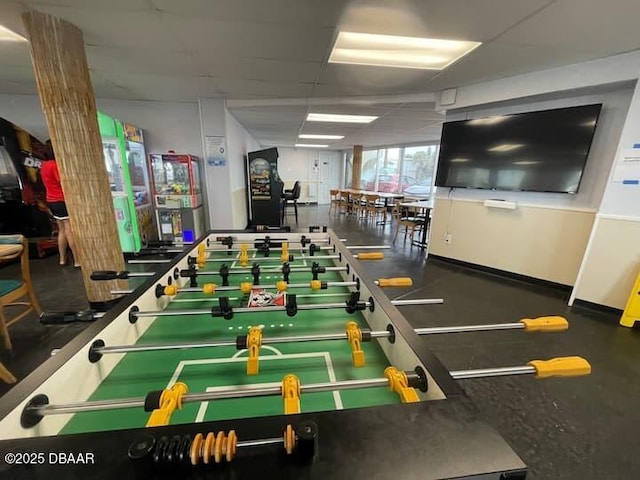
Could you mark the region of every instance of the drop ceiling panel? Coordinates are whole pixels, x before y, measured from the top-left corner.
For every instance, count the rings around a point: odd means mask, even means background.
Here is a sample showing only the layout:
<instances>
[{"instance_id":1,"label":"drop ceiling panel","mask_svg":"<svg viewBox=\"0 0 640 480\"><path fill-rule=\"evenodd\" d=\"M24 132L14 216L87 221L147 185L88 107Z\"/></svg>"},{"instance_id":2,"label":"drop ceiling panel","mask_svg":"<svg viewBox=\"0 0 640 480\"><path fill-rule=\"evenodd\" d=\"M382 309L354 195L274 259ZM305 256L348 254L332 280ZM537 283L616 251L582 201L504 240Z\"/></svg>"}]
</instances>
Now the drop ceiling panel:
<instances>
[{"instance_id":1,"label":"drop ceiling panel","mask_svg":"<svg viewBox=\"0 0 640 480\"><path fill-rule=\"evenodd\" d=\"M95 78L94 82L98 85L95 89L98 96L104 96L100 85L103 84L113 88L119 87L127 91L137 94L141 100L170 101L193 101L193 96L200 97L215 97L219 95L210 79L201 77L180 77L157 75L129 74L120 74L114 77L95 71L91 78ZM132 95L127 98L136 98Z\"/></svg>"},{"instance_id":2,"label":"drop ceiling panel","mask_svg":"<svg viewBox=\"0 0 640 480\"><path fill-rule=\"evenodd\" d=\"M438 38L480 41L487 41L539 9L553 2L549 0L407 0L400 2L391 2L383 0L368 0L364 2L354 1L341 20L341 29L359 32Z\"/></svg>"},{"instance_id":3,"label":"drop ceiling panel","mask_svg":"<svg viewBox=\"0 0 640 480\"><path fill-rule=\"evenodd\" d=\"M199 74L199 69L193 56L184 52L132 50L128 48L118 48L99 46L87 46L87 55L90 68L94 70L100 70L116 79L120 73L131 74L159 74L181 76L195 76Z\"/></svg>"},{"instance_id":4,"label":"drop ceiling panel","mask_svg":"<svg viewBox=\"0 0 640 480\"><path fill-rule=\"evenodd\" d=\"M23 67L32 65L29 50L28 43L24 42L0 42L0 63L1 69L10 66L14 66Z\"/></svg>"},{"instance_id":5,"label":"drop ceiling panel","mask_svg":"<svg viewBox=\"0 0 640 480\"><path fill-rule=\"evenodd\" d=\"M97 10L102 11L106 10L115 11L151 11L149 2L145 0L57 0L35 0L27 3L37 10L44 11L45 8L53 6L70 7L95 11Z\"/></svg>"},{"instance_id":6,"label":"drop ceiling panel","mask_svg":"<svg viewBox=\"0 0 640 480\"><path fill-rule=\"evenodd\" d=\"M165 12L188 17L205 17L214 19L218 21L254 21L259 18L261 22L280 24L320 26L333 27L339 19L348 1L342 0L305 1L297 0L255 0L251 1L225 0L180 0L150 0L156 7Z\"/></svg>"},{"instance_id":7,"label":"drop ceiling panel","mask_svg":"<svg viewBox=\"0 0 640 480\"><path fill-rule=\"evenodd\" d=\"M322 62L333 37L333 30L329 28L319 28L296 26L274 26L266 23L250 22L218 22L213 19L205 20L179 17L175 15L166 16L169 29L163 33L171 32L188 51L205 53L214 60L216 55L231 57L294 60L310 62Z\"/></svg>"},{"instance_id":8,"label":"drop ceiling panel","mask_svg":"<svg viewBox=\"0 0 640 480\"><path fill-rule=\"evenodd\" d=\"M219 78L213 79L216 87L225 98L243 98L244 94L259 95L269 97L283 98L290 97L305 97L310 96L313 88L313 83L294 83L272 82L265 82L253 80L242 80Z\"/></svg>"},{"instance_id":9,"label":"drop ceiling panel","mask_svg":"<svg viewBox=\"0 0 640 480\"><path fill-rule=\"evenodd\" d=\"M640 18L640 2L636 0L617 0L584 2L584 0L559 0L551 6L512 30L499 37L500 41L526 45L541 45L570 48L597 55L608 54L640 48L640 34L638 28L638 18Z\"/></svg>"},{"instance_id":10,"label":"drop ceiling panel","mask_svg":"<svg viewBox=\"0 0 640 480\"><path fill-rule=\"evenodd\" d=\"M579 62L594 58L593 54L572 50L539 46L521 46L505 43L494 42L488 45L482 46L472 55L462 60L444 71L429 84L429 88L436 90L453 86L460 86L495 78L510 76L535 70L539 70L557 65Z\"/></svg>"},{"instance_id":11,"label":"drop ceiling panel","mask_svg":"<svg viewBox=\"0 0 640 480\"><path fill-rule=\"evenodd\" d=\"M231 79L237 79L291 82L303 82L314 83L321 69L321 62L299 62L275 60L254 59L226 56L213 56L203 52L196 52L194 61L196 70L202 74Z\"/></svg>"},{"instance_id":12,"label":"drop ceiling panel","mask_svg":"<svg viewBox=\"0 0 640 480\"><path fill-rule=\"evenodd\" d=\"M0 79L0 92L4 94L11 94L15 95L28 94L36 94L37 92L35 81L17 81L19 82L4 79Z\"/></svg>"},{"instance_id":13,"label":"drop ceiling panel","mask_svg":"<svg viewBox=\"0 0 640 480\"><path fill-rule=\"evenodd\" d=\"M326 64L323 69L319 79L319 84L332 85L348 85L352 87L361 87L365 89L379 89L383 90L406 89L411 89L420 86L425 87L430 79L434 77L438 72L434 70L420 70L399 68L377 67L358 65L332 64Z\"/></svg>"},{"instance_id":14,"label":"drop ceiling panel","mask_svg":"<svg viewBox=\"0 0 640 480\"><path fill-rule=\"evenodd\" d=\"M163 16L150 10L146 11L133 11L127 12L119 10L111 9L98 12L80 8L71 8L55 6L43 6L38 10L66 20L80 28L83 32L85 42L89 45L101 45L111 47L122 47L134 50L178 51L182 50L174 35L168 34L168 26Z\"/></svg>"}]
</instances>

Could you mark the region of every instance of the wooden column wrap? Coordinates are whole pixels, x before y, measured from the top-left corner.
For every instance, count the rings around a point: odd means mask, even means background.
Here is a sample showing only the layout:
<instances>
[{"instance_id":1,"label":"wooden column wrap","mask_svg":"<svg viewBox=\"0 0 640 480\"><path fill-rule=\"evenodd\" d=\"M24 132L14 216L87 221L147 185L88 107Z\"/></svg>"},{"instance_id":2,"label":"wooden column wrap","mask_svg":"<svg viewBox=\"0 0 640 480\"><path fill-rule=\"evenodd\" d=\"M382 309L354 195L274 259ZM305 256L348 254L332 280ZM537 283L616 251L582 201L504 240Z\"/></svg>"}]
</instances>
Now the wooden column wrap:
<instances>
[{"instance_id":1,"label":"wooden column wrap","mask_svg":"<svg viewBox=\"0 0 640 480\"><path fill-rule=\"evenodd\" d=\"M23 13L23 19L30 43L31 55L40 98L56 157L76 245L76 250L82 269L84 285L90 302L102 302L114 300L108 291L127 287L125 281L93 282L89 277L93 270L125 270L115 218L112 196L102 150L102 145L97 118L97 109L86 58L82 32L72 24L54 17L34 11Z\"/></svg>"},{"instance_id":2,"label":"wooden column wrap","mask_svg":"<svg viewBox=\"0 0 640 480\"><path fill-rule=\"evenodd\" d=\"M352 181L351 188L356 189L360 189L362 164L362 159L363 145L355 145L353 148L352 176Z\"/></svg>"}]
</instances>

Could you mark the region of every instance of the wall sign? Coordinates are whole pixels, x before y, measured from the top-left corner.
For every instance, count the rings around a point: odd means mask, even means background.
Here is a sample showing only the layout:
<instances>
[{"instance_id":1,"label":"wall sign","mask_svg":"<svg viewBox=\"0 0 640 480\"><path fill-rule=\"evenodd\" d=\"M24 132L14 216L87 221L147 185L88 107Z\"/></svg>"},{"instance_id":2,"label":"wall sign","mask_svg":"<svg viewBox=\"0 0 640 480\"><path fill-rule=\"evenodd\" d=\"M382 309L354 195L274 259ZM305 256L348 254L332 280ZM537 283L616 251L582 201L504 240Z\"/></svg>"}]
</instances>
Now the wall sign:
<instances>
[{"instance_id":1,"label":"wall sign","mask_svg":"<svg viewBox=\"0 0 640 480\"><path fill-rule=\"evenodd\" d=\"M211 167L216 167L218 168L227 166L226 153L226 138L222 136L205 136L205 156L207 165Z\"/></svg>"}]
</instances>

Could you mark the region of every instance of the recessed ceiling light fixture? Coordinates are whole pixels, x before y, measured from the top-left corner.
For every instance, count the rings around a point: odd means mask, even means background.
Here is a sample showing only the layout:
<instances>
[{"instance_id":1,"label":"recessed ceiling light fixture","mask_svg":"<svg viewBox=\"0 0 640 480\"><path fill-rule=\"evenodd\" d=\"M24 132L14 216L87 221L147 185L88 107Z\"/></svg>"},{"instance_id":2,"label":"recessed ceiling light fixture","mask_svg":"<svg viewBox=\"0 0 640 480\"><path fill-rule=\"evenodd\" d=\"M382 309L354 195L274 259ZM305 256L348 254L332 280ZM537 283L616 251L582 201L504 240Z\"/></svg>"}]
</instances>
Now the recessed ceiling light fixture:
<instances>
[{"instance_id":1,"label":"recessed ceiling light fixture","mask_svg":"<svg viewBox=\"0 0 640 480\"><path fill-rule=\"evenodd\" d=\"M27 42L26 38L1 25L0 26L0 41L10 41Z\"/></svg>"},{"instance_id":2,"label":"recessed ceiling light fixture","mask_svg":"<svg viewBox=\"0 0 640 480\"><path fill-rule=\"evenodd\" d=\"M349 32L339 32L328 62L336 63L419 69L443 70L482 44L480 42L410 37Z\"/></svg>"},{"instance_id":3,"label":"recessed ceiling light fixture","mask_svg":"<svg viewBox=\"0 0 640 480\"><path fill-rule=\"evenodd\" d=\"M355 115L332 114L316 113L309 113L306 120L312 122L326 122L349 123L370 123L378 118L377 116Z\"/></svg>"},{"instance_id":4,"label":"recessed ceiling light fixture","mask_svg":"<svg viewBox=\"0 0 640 480\"><path fill-rule=\"evenodd\" d=\"M312 134L300 134L299 137L301 139L311 139L332 140L339 140L344 138L344 135L334 135Z\"/></svg>"},{"instance_id":5,"label":"recessed ceiling light fixture","mask_svg":"<svg viewBox=\"0 0 640 480\"><path fill-rule=\"evenodd\" d=\"M330 145L322 144L295 144L295 147L298 148L326 148Z\"/></svg>"}]
</instances>

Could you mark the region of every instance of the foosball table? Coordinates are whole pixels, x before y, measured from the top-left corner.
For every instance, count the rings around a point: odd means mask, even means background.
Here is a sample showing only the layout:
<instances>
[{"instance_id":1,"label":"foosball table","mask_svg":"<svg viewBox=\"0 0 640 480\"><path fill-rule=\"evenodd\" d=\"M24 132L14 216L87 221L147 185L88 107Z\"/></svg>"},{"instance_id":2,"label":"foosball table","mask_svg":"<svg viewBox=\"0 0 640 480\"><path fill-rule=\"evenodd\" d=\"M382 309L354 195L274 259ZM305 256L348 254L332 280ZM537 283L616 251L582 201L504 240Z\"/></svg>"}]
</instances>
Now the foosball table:
<instances>
[{"instance_id":1,"label":"foosball table","mask_svg":"<svg viewBox=\"0 0 640 480\"><path fill-rule=\"evenodd\" d=\"M526 477L526 466L498 433L484 422L458 383L464 379L512 375L529 375L540 378L589 374L589 362L577 356L525 362L518 366L450 371L430 352L421 336L483 330L563 331L569 326L563 317L544 317L497 325L413 328L400 312L401 306L423 304L425 310L441 299L391 300L382 290L411 285L408 278L368 278L360 263L383 258L383 251L365 246L348 246L331 231L301 234L286 232L210 232L172 259L152 264L153 272L93 272L95 281L138 278L145 283L127 292L123 299L0 400L0 473L13 478L151 478L171 475L180 478L248 478L253 474L268 478L352 478L438 479L451 478L521 479Z\"/></svg>"}]
</instances>

